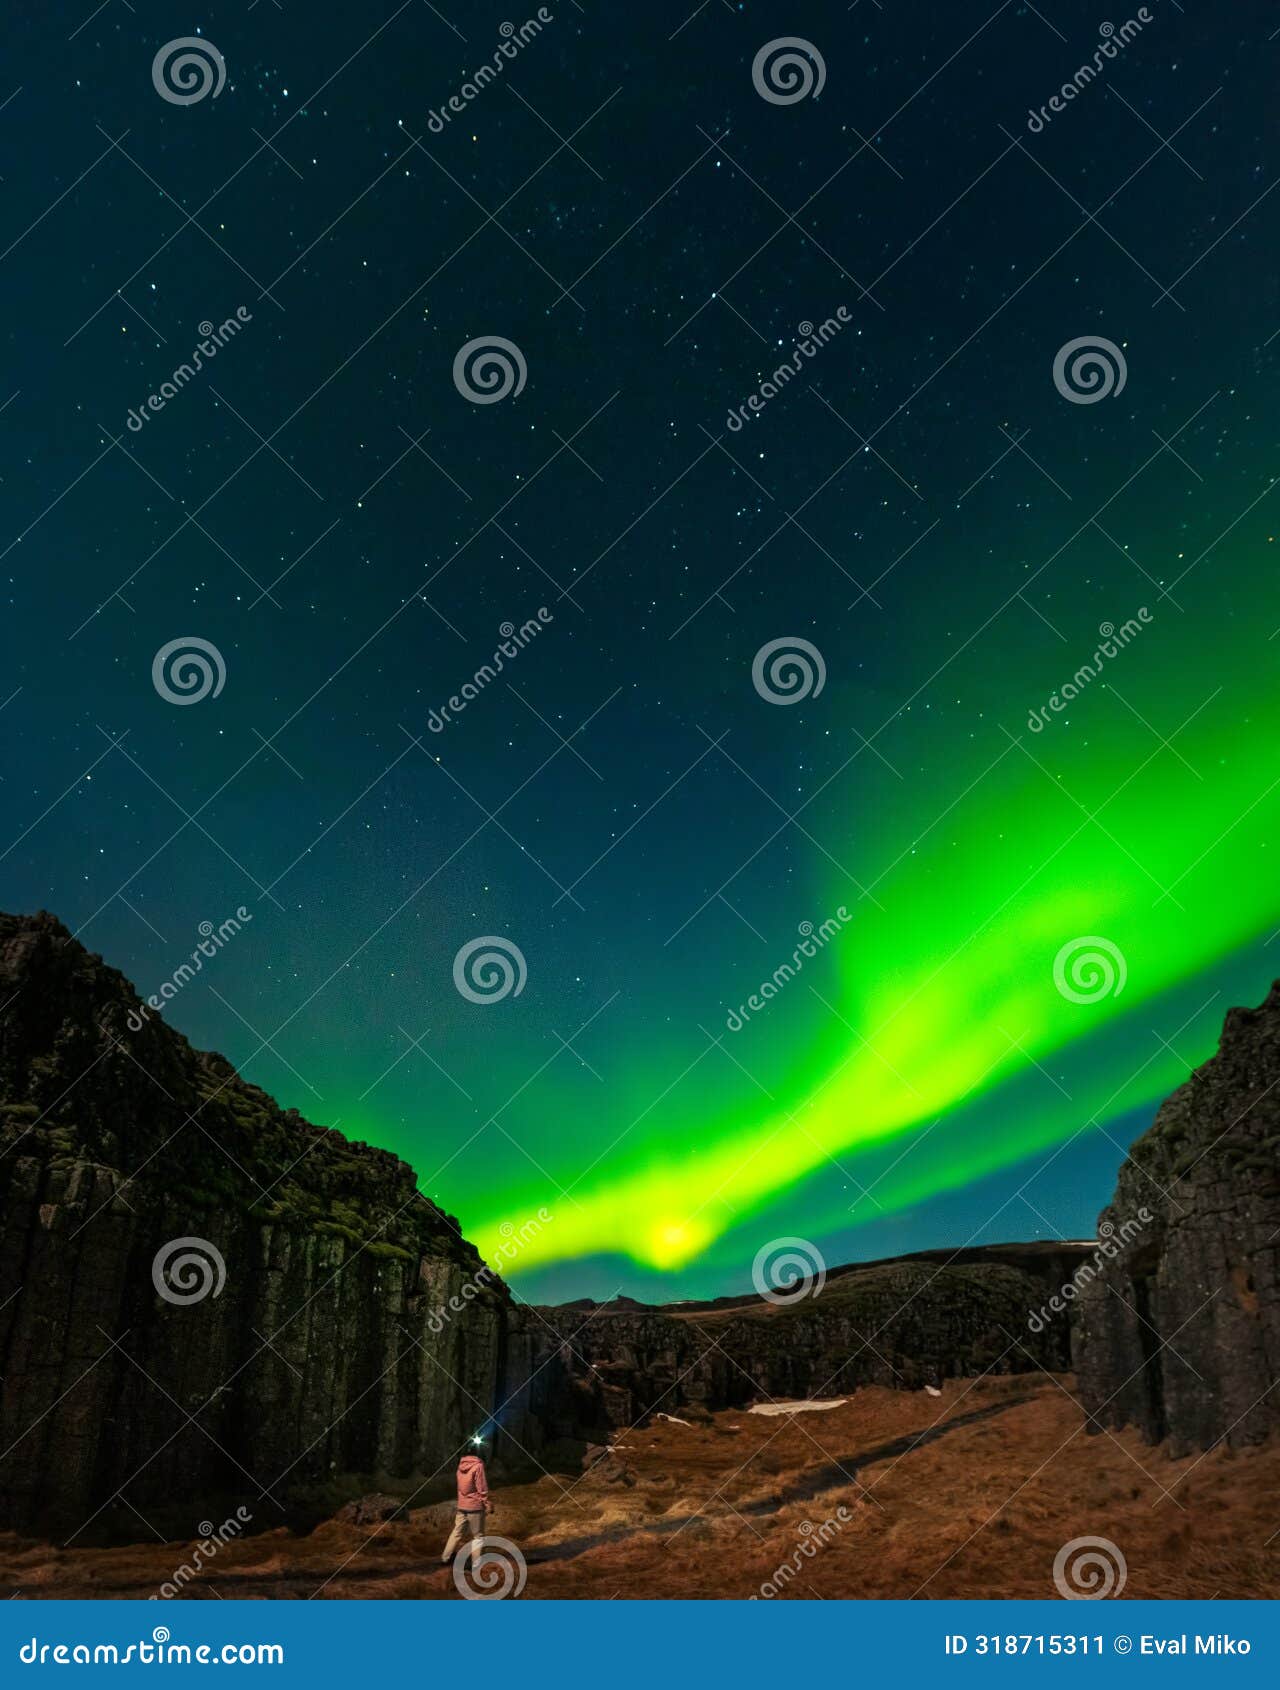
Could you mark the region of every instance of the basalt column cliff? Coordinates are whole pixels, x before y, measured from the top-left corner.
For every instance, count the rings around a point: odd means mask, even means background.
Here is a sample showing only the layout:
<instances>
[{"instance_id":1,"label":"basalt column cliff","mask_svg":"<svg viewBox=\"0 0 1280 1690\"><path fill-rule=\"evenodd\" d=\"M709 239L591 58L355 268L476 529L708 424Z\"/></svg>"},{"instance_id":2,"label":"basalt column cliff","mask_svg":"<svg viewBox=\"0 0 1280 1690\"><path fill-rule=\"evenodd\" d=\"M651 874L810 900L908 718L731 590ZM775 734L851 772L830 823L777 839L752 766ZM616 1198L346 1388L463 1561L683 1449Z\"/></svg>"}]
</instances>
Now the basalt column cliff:
<instances>
[{"instance_id":1,"label":"basalt column cliff","mask_svg":"<svg viewBox=\"0 0 1280 1690\"><path fill-rule=\"evenodd\" d=\"M522 1385L529 1372L526 1344L503 1284L490 1276L449 1322L434 1316L483 1266L452 1220L417 1191L412 1169L392 1156L308 1123L241 1079L222 1057L199 1052L142 1006L126 979L79 946L52 916L0 918L0 1521L13 1528L69 1533L139 1514L191 1532L221 1498L247 1506L258 1528L282 1522L286 1501L350 1474L427 1478L499 1402L527 1441Z\"/></svg>"},{"instance_id":2,"label":"basalt column cliff","mask_svg":"<svg viewBox=\"0 0 1280 1690\"><path fill-rule=\"evenodd\" d=\"M1233 1445L1258 1441L1280 1425L1280 988L1277 983L1258 1010L1233 1009L1226 1018L1219 1051L1163 1104L1151 1128L1133 1146L1099 1230L1125 1239L1078 1301L1074 1353L1084 1405L1103 1425L1136 1424L1152 1442L1168 1436L1175 1455L1223 1441Z\"/></svg>"}]
</instances>

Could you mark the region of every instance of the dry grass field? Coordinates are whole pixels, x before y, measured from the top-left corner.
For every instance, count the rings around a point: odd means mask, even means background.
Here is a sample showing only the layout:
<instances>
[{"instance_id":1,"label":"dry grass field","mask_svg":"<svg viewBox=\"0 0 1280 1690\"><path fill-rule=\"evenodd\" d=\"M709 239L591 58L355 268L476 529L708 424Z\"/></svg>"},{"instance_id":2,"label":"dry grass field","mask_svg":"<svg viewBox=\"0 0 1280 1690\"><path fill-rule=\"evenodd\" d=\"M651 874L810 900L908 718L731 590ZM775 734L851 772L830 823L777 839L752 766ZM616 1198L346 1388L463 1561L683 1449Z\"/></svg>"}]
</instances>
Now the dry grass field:
<instances>
[{"instance_id":1,"label":"dry grass field","mask_svg":"<svg viewBox=\"0 0 1280 1690\"><path fill-rule=\"evenodd\" d=\"M1127 1562L1124 1598L1273 1598L1280 1594L1280 1446L1175 1459L1131 1435L1089 1435L1069 1379L1041 1375L950 1382L939 1397L869 1387L830 1410L769 1417L736 1410L688 1426L662 1419L620 1437L615 1455L590 1471L495 1488L490 1532L517 1543L528 1564L523 1599L742 1598L776 1591L780 1599L1052 1597L1054 1556L1068 1540L1090 1535L1114 1542ZM227 1543L183 1589L183 1597L460 1599L451 1574L438 1563L452 1507L437 1502L376 1526L331 1519L305 1535L281 1529ZM191 1544L148 1542L120 1548L58 1548L0 1535L0 1579L5 1596L123 1598L150 1597L190 1555Z\"/></svg>"}]
</instances>

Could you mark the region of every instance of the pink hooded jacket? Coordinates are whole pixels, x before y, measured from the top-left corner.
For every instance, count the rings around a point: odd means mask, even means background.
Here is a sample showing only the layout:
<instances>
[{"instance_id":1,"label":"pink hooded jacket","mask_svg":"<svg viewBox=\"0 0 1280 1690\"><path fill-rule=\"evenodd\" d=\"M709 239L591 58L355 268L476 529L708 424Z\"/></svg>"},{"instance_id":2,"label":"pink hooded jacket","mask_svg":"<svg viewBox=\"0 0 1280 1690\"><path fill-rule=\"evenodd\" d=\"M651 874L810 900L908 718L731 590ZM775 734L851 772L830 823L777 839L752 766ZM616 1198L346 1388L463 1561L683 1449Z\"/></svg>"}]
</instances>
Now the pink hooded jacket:
<instances>
[{"instance_id":1,"label":"pink hooded jacket","mask_svg":"<svg viewBox=\"0 0 1280 1690\"><path fill-rule=\"evenodd\" d=\"M489 1499L484 1462L479 1456L468 1454L460 1460L457 1471L457 1510L463 1512L480 1512L488 1509Z\"/></svg>"}]
</instances>

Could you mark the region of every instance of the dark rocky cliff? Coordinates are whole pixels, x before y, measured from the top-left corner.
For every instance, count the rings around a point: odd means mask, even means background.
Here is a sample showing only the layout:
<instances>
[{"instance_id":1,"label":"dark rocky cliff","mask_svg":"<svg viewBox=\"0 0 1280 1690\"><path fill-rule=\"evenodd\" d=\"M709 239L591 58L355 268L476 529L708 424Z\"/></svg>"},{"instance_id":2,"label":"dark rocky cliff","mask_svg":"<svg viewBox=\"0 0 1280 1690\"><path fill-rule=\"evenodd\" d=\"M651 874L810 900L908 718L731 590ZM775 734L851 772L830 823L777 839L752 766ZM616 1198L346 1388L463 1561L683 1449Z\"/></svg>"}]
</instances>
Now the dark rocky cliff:
<instances>
[{"instance_id":1,"label":"dark rocky cliff","mask_svg":"<svg viewBox=\"0 0 1280 1690\"><path fill-rule=\"evenodd\" d=\"M1223 1441L1232 1446L1258 1441L1280 1425L1280 1052L1280 982L1258 1009L1228 1012L1219 1051L1162 1105L1150 1130L1136 1141L1119 1174L1116 1195L1099 1222L1117 1248L1077 1301L1073 1346L1082 1398L1099 1425L1136 1425L1151 1442L1169 1437L1174 1455Z\"/></svg>"},{"instance_id":2,"label":"dark rocky cliff","mask_svg":"<svg viewBox=\"0 0 1280 1690\"><path fill-rule=\"evenodd\" d=\"M454 1222L417 1191L413 1171L398 1159L285 1112L217 1055L198 1052L153 1014L138 1026L138 997L125 979L79 946L52 916L0 917L0 1518L9 1526L65 1532L167 1518L191 1530L221 1496L248 1506L257 1528L281 1523L288 1500L352 1474L425 1478L444 1462L447 1479L458 1445L494 1405L516 1393L507 1416L522 1422L529 1345L500 1280L489 1279L464 1313L432 1332L433 1316L483 1265Z\"/></svg>"}]
</instances>

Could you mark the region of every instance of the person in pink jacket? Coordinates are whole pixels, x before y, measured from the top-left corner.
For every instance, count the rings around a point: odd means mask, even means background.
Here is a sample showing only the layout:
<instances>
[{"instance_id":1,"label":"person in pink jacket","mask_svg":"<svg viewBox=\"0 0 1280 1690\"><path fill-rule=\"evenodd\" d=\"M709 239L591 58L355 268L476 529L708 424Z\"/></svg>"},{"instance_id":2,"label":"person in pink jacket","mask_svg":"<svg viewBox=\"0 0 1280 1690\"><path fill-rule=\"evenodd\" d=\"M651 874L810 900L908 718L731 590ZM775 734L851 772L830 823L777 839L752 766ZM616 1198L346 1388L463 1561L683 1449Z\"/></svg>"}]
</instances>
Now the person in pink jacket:
<instances>
[{"instance_id":1,"label":"person in pink jacket","mask_svg":"<svg viewBox=\"0 0 1280 1690\"><path fill-rule=\"evenodd\" d=\"M456 1510L453 1528L440 1560L447 1565L466 1536L470 1538L469 1553L478 1554L482 1546L486 1516L490 1506L484 1462L485 1445L483 1439L472 1438L471 1451L461 1457L456 1473Z\"/></svg>"}]
</instances>

